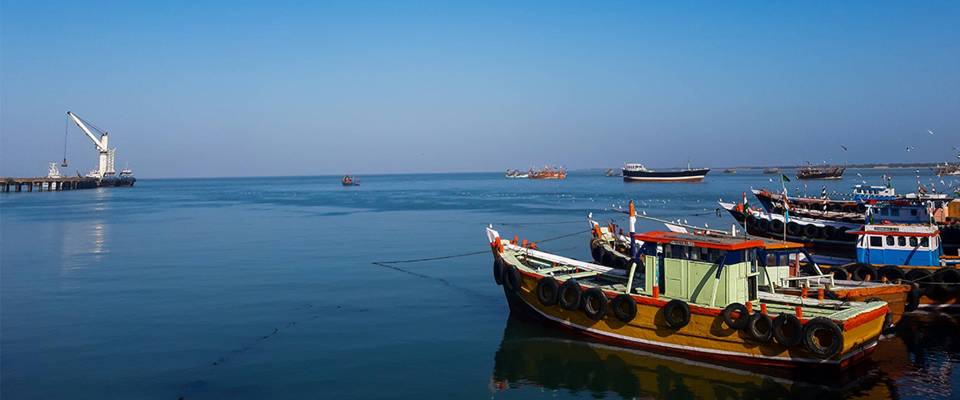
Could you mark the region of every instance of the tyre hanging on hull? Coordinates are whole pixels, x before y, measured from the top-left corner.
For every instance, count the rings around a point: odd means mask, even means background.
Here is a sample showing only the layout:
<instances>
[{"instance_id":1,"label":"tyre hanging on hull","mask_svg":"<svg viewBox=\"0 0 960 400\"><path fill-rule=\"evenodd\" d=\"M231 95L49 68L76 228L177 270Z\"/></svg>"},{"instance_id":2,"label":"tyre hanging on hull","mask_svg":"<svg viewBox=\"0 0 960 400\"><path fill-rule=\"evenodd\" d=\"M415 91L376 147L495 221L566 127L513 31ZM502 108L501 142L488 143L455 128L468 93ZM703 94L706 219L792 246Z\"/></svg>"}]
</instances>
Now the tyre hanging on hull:
<instances>
[{"instance_id":1,"label":"tyre hanging on hull","mask_svg":"<svg viewBox=\"0 0 960 400\"><path fill-rule=\"evenodd\" d=\"M682 328L688 324L691 316L689 306L684 301L677 299L669 301L662 309L663 317L668 327L676 330Z\"/></svg>"}]
</instances>

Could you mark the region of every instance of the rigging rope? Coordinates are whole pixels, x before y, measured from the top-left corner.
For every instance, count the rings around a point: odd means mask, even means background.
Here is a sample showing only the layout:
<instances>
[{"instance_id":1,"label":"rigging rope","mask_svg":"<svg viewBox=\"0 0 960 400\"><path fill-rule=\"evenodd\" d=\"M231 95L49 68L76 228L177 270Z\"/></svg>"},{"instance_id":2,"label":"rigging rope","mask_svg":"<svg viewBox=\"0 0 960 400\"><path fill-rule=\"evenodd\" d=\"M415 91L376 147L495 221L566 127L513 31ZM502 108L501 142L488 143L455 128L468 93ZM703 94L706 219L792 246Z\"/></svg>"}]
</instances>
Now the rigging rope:
<instances>
[{"instance_id":1,"label":"rigging rope","mask_svg":"<svg viewBox=\"0 0 960 400\"><path fill-rule=\"evenodd\" d=\"M385 261L376 261L371 263L373 264L386 267L386 264L391 264L412 263L450 259L485 254L490 252L490 250L483 250L481 251L476 251L465 253L424 258L403 260ZM591 229L588 229L561 235L537 241L532 241L535 243L542 243L561 239L589 232L591 231Z\"/></svg>"}]
</instances>

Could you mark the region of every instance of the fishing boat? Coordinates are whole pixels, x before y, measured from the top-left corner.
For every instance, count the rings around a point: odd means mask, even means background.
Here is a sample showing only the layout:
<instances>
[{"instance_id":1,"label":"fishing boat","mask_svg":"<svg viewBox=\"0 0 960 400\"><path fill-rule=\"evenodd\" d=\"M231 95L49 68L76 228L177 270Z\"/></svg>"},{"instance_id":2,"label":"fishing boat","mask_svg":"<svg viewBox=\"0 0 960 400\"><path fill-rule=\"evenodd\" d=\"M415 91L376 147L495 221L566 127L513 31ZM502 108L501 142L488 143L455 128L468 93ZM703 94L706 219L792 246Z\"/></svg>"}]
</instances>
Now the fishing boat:
<instances>
[{"instance_id":1,"label":"fishing boat","mask_svg":"<svg viewBox=\"0 0 960 400\"><path fill-rule=\"evenodd\" d=\"M763 174L779 174L781 173L781 169L776 167L767 167L769 168L764 168L762 171Z\"/></svg>"},{"instance_id":2,"label":"fishing boat","mask_svg":"<svg viewBox=\"0 0 960 400\"><path fill-rule=\"evenodd\" d=\"M960 175L960 163L953 165L947 163L936 165L933 169L935 173L939 176L956 176Z\"/></svg>"},{"instance_id":3,"label":"fishing boat","mask_svg":"<svg viewBox=\"0 0 960 400\"><path fill-rule=\"evenodd\" d=\"M815 295L819 298L826 298L835 300L868 302L883 301L888 303L890 313L885 325L888 329L899 322L904 313L916 310L920 302L920 289L914 285L897 283L898 279L891 279L889 283L878 280L858 280L840 279L827 270L822 270L814 257L808 252L803 244L754 236L748 238L764 242L759 262L765 267L760 286L763 290L797 296ZM590 243L591 254L597 264L619 269L629 269L629 242L624 243L623 236L616 234L616 225L602 226L588 216L593 236ZM672 232L693 233L698 236L728 237L739 235L735 230L730 232L649 218L665 224Z\"/></svg>"},{"instance_id":4,"label":"fishing boat","mask_svg":"<svg viewBox=\"0 0 960 400\"><path fill-rule=\"evenodd\" d=\"M525 179L529 178L529 173L520 171L521 170L507 170L505 173L505 178L510 179Z\"/></svg>"},{"instance_id":5,"label":"fishing boat","mask_svg":"<svg viewBox=\"0 0 960 400\"><path fill-rule=\"evenodd\" d=\"M353 177L349 175L345 175L342 179L341 182L343 186L358 186L359 184L358 180Z\"/></svg>"},{"instance_id":6,"label":"fishing boat","mask_svg":"<svg viewBox=\"0 0 960 400\"><path fill-rule=\"evenodd\" d=\"M529 173L529 179L548 180L561 180L566 178L567 173L564 168L558 168L547 166L542 169L536 170L531 170Z\"/></svg>"},{"instance_id":7,"label":"fishing boat","mask_svg":"<svg viewBox=\"0 0 960 400\"><path fill-rule=\"evenodd\" d=\"M826 180L841 180L846 167L838 166L825 166L821 167L811 166L807 166L796 170L796 176L798 179L807 180L819 179Z\"/></svg>"},{"instance_id":8,"label":"fishing boat","mask_svg":"<svg viewBox=\"0 0 960 400\"><path fill-rule=\"evenodd\" d=\"M488 226L486 232L494 257L494 280L503 286L511 311L531 314L554 326L580 333L601 342L654 350L697 359L769 366L798 367L804 365L844 368L865 357L876 347L889 307L884 301L866 303L807 298L760 291L762 268L757 252L764 249L764 242L740 237L709 237L671 232L650 232L633 235L635 219L631 202L631 253L636 254L630 269L626 271L580 261L537 250L534 244L526 246L502 239L499 232Z\"/></svg>"},{"instance_id":9,"label":"fishing boat","mask_svg":"<svg viewBox=\"0 0 960 400\"><path fill-rule=\"evenodd\" d=\"M732 168L728 168L723 171L723 173L728 174L736 174L737 172L737 170Z\"/></svg>"},{"instance_id":10,"label":"fishing boat","mask_svg":"<svg viewBox=\"0 0 960 400\"><path fill-rule=\"evenodd\" d=\"M710 170L709 168L692 168L688 165L687 169L667 170L654 170L646 168L643 164L637 163L626 163L622 170L623 180L627 182L698 182L703 180Z\"/></svg>"}]
</instances>

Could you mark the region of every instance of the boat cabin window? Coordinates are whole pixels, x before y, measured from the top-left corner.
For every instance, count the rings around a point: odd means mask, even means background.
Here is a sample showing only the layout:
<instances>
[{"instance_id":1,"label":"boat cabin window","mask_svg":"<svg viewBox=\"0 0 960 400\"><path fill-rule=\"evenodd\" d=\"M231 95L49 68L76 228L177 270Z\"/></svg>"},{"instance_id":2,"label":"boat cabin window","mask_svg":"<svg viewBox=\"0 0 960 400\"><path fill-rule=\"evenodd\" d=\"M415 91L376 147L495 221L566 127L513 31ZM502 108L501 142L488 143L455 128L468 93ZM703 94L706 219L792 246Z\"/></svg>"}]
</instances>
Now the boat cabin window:
<instances>
[{"instance_id":1,"label":"boat cabin window","mask_svg":"<svg viewBox=\"0 0 960 400\"><path fill-rule=\"evenodd\" d=\"M930 244L929 242L929 238L927 237L922 237L920 240L920 245L923 247L928 248Z\"/></svg>"},{"instance_id":2,"label":"boat cabin window","mask_svg":"<svg viewBox=\"0 0 960 400\"><path fill-rule=\"evenodd\" d=\"M870 247L882 247L883 244L882 237L878 236L870 236Z\"/></svg>"},{"instance_id":3,"label":"boat cabin window","mask_svg":"<svg viewBox=\"0 0 960 400\"><path fill-rule=\"evenodd\" d=\"M911 212L911 216L917 216L918 214L918 210L916 209L912 209L910 210Z\"/></svg>"},{"instance_id":4,"label":"boat cabin window","mask_svg":"<svg viewBox=\"0 0 960 400\"><path fill-rule=\"evenodd\" d=\"M917 237L910 237L909 240L910 246L913 247L917 247L918 245L918 241Z\"/></svg>"},{"instance_id":5,"label":"boat cabin window","mask_svg":"<svg viewBox=\"0 0 960 400\"><path fill-rule=\"evenodd\" d=\"M906 246L906 238L902 236L898 236L898 245L901 246Z\"/></svg>"},{"instance_id":6,"label":"boat cabin window","mask_svg":"<svg viewBox=\"0 0 960 400\"><path fill-rule=\"evenodd\" d=\"M886 236L886 245L889 246L894 246L895 244L895 240L893 236Z\"/></svg>"}]
</instances>

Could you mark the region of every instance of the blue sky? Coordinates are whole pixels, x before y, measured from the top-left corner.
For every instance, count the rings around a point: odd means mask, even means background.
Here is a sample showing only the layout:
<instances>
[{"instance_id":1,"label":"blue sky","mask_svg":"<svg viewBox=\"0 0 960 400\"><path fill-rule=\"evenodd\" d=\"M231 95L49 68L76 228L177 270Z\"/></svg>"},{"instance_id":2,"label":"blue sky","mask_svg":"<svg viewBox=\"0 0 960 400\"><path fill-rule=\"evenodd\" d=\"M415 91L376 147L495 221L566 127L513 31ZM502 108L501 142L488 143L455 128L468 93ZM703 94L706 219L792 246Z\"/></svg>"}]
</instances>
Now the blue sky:
<instances>
[{"instance_id":1,"label":"blue sky","mask_svg":"<svg viewBox=\"0 0 960 400\"><path fill-rule=\"evenodd\" d=\"M492 171L550 163L574 168L614 167L630 160L660 167L692 163L715 166L819 162L953 161L960 137L960 2L729 2L657 4L570 2L477 2L473 4L438 2L85 2L3 1L0 10L0 175L44 175L47 162L62 158L65 112L69 109L110 132L120 166L127 164L141 177L284 175L395 172ZM68 142L69 171L90 169L96 160L92 145L71 125Z\"/></svg>"}]
</instances>

